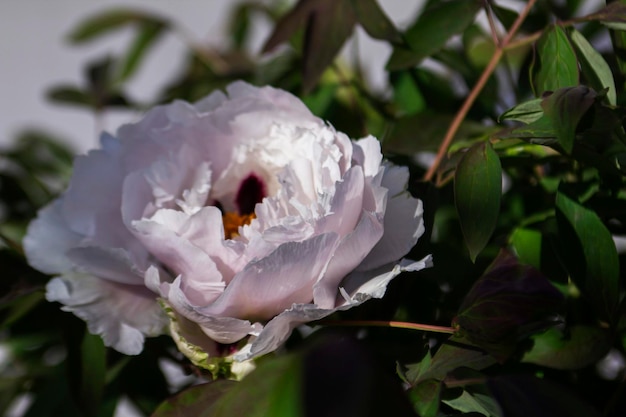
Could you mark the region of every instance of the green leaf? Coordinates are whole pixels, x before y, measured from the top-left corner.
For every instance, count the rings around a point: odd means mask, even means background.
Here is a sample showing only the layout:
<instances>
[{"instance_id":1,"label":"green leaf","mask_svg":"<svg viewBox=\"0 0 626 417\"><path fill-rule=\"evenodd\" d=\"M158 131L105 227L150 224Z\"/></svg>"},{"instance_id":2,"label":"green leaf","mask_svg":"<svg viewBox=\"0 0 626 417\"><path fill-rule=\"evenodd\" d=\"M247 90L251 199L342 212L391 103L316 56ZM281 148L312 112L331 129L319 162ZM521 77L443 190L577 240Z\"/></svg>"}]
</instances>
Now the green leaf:
<instances>
[{"instance_id":1,"label":"green leaf","mask_svg":"<svg viewBox=\"0 0 626 417\"><path fill-rule=\"evenodd\" d=\"M97 416L102 400L104 389L106 373L106 349L100 336L85 332L81 347L81 401L83 408L89 416Z\"/></svg>"},{"instance_id":2,"label":"green leaf","mask_svg":"<svg viewBox=\"0 0 626 417\"><path fill-rule=\"evenodd\" d=\"M73 86L59 86L51 88L47 93L47 97L49 100L63 104L84 107L94 108L96 103L90 93Z\"/></svg>"},{"instance_id":3,"label":"green leaf","mask_svg":"<svg viewBox=\"0 0 626 417\"><path fill-rule=\"evenodd\" d=\"M470 257L474 262L476 257L487 244L495 228L500 209L502 172L500 161L489 142L483 142L472 146L462 158L455 173L454 188L455 203L465 241L470 253Z\"/></svg>"},{"instance_id":4,"label":"green leaf","mask_svg":"<svg viewBox=\"0 0 626 417\"><path fill-rule=\"evenodd\" d=\"M426 103L424 97L409 71L401 71L403 72L391 73L390 76L390 81L393 87L393 91L394 101L398 106L401 112L407 115L415 114L422 111L426 107Z\"/></svg>"},{"instance_id":5,"label":"green leaf","mask_svg":"<svg viewBox=\"0 0 626 417\"><path fill-rule=\"evenodd\" d=\"M532 266L539 269L541 265L542 235L540 231L520 227L514 230L510 238L510 243L521 262Z\"/></svg>"},{"instance_id":6,"label":"green leaf","mask_svg":"<svg viewBox=\"0 0 626 417\"><path fill-rule=\"evenodd\" d=\"M205 410L213 405L219 398L239 384L235 382L227 380L218 380L204 384L196 385L181 392L163 402L150 417L174 417L197 416L204 415Z\"/></svg>"},{"instance_id":7,"label":"green leaf","mask_svg":"<svg viewBox=\"0 0 626 417\"><path fill-rule=\"evenodd\" d=\"M117 80L119 82L124 81L134 74L138 67L142 59L159 38L166 26L160 22L147 22L140 25L138 32L133 43L122 60Z\"/></svg>"},{"instance_id":8,"label":"green leaf","mask_svg":"<svg viewBox=\"0 0 626 417\"><path fill-rule=\"evenodd\" d=\"M595 212L586 208L568 197L560 187L556 197L557 219L560 238L564 246L564 251L563 255L566 266L573 280L583 293L587 295L603 319L612 321L619 301L619 261L616 249L611 234Z\"/></svg>"},{"instance_id":9,"label":"green leaf","mask_svg":"<svg viewBox=\"0 0 626 417\"><path fill-rule=\"evenodd\" d=\"M554 325L562 304L563 296L539 271L531 266L519 264L516 258L506 251L502 251L466 295L453 322L454 327L458 325L460 334L464 335L469 341L486 350L500 360L506 360L517 348L517 343L530 335Z\"/></svg>"},{"instance_id":10,"label":"green leaf","mask_svg":"<svg viewBox=\"0 0 626 417\"><path fill-rule=\"evenodd\" d=\"M543 110L541 106L542 98L537 98L517 105L506 111L499 117L498 121L506 120L517 121L529 124L539 119L543 114Z\"/></svg>"},{"instance_id":11,"label":"green leaf","mask_svg":"<svg viewBox=\"0 0 626 417\"><path fill-rule=\"evenodd\" d=\"M400 46L396 47L386 65L387 70L398 70L418 65L422 60L440 50L452 36L459 34L465 30L474 20L476 13L482 8L482 2L474 0L453 0L445 2L436 2L434 7L429 8L422 13L414 24L405 31L405 40L407 47Z\"/></svg>"},{"instance_id":12,"label":"green leaf","mask_svg":"<svg viewBox=\"0 0 626 417\"><path fill-rule=\"evenodd\" d=\"M567 328L563 331L553 327L542 333L531 336L534 342L532 349L524 354L522 361L562 370L568 370L581 369L596 362L606 354L611 346L607 330L603 328L579 325Z\"/></svg>"},{"instance_id":13,"label":"green leaf","mask_svg":"<svg viewBox=\"0 0 626 417\"><path fill-rule=\"evenodd\" d=\"M81 43L92 40L109 32L131 23L138 22L146 22L164 24L165 22L162 18L151 15L147 13L135 10L123 9L114 9L94 16L81 22L69 35L69 40L74 43Z\"/></svg>"},{"instance_id":14,"label":"green leaf","mask_svg":"<svg viewBox=\"0 0 626 417\"><path fill-rule=\"evenodd\" d=\"M442 382L432 379L421 382L409 390L409 395L416 410L420 417L435 417L438 415L441 392L442 392Z\"/></svg>"},{"instance_id":15,"label":"green leaf","mask_svg":"<svg viewBox=\"0 0 626 417\"><path fill-rule=\"evenodd\" d=\"M542 101L541 105L544 110L545 115L550 121L555 130L558 141L567 153L571 153L573 148L578 124L587 111L591 108L597 96L596 92L585 86L577 86L559 89Z\"/></svg>"},{"instance_id":16,"label":"green leaf","mask_svg":"<svg viewBox=\"0 0 626 417\"><path fill-rule=\"evenodd\" d=\"M540 67L534 74L534 78L533 89L538 97L546 91L555 91L560 88L575 86L579 83L578 65L575 53L570 43L564 30L558 26L552 25L544 32L538 41L536 46Z\"/></svg>"},{"instance_id":17,"label":"green leaf","mask_svg":"<svg viewBox=\"0 0 626 417\"><path fill-rule=\"evenodd\" d=\"M376 0L351 0L357 20L366 32L374 39L385 40L394 43L399 43L403 40L395 26L382 9Z\"/></svg>"},{"instance_id":18,"label":"green leaf","mask_svg":"<svg viewBox=\"0 0 626 417\"><path fill-rule=\"evenodd\" d=\"M611 70L608 64L599 52L598 53L582 34L574 29L572 29L570 35L573 45L578 53L578 57L583 73L591 85L595 90L600 91L607 88L607 99L610 105L617 105L617 97L615 83Z\"/></svg>"},{"instance_id":19,"label":"green leaf","mask_svg":"<svg viewBox=\"0 0 626 417\"><path fill-rule=\"evenodd\" d=\"M219 396L215 402L197 416L202 417L228 417L232 416L267 417L271 416L282 417L296 417L304 415L301 408L302 377L301 372L301 359L295 354L272 359L260 364L256 370L230 389L223 395Z\"/></svg>"},{"instance_id":20,"label":"green leaf","mask_svg":"<svg viewBox=\"0 0 626 417\"><path fill-rule=\"evenodd\" d=\"M502 414L496 401L489 394L486 389L479 389L476 387L472 387L471 392L467 389L463 390L462 394L458 397L453 399L443 399L442 402L459 411L466 413L479 413L487 417L501 417Z\"/></svg>"},{"instance_id":21,"label":"green leaf","mask_svg":"<svg viewBox=\"0 0 626 417\"><path fill-rule=\"evenodd\" d=\"M460 367L464 367L476 370L482 370L496 363L496 360L482 350L472 345L464 338L454 335L453 334L436 352L432 357L429 351L420 363L407 365L406 378L409 383L413 385L432 379L442 381L451 372Z\"/></svg>"}]
</instances>

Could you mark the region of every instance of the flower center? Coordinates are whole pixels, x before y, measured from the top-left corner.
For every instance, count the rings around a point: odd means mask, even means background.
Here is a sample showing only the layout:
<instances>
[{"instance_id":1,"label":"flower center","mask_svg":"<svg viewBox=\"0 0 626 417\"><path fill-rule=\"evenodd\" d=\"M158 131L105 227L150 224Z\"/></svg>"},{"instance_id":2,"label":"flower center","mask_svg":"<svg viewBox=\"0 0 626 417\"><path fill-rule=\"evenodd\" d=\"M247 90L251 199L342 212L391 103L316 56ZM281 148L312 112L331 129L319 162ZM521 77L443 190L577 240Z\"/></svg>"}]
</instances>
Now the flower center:
<instances>
[{"instance_id":1,"label":"flower center","mask_svg":"<svg viewBox=\"0 0 626 417\"><path fill-rule=\"evenodd\" d=\"M224 227L225 239L232 239L239 236L238 230L240 226L247 225L257 216L253 213L245 214L242 215L237 213L231 212L225 212L222 217Z\"/></svg>"}]
</instances>

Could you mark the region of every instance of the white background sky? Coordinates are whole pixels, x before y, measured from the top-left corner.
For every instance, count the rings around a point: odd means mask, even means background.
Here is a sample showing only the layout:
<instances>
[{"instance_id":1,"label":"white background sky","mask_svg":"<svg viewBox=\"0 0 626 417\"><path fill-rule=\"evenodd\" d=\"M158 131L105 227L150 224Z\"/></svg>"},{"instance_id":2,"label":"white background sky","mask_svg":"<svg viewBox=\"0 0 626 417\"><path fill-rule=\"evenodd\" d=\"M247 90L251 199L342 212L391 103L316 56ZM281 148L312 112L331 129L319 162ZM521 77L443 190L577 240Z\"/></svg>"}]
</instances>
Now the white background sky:
<instances>
[{"instance_id":1,"label":"white background sky","mask_svg":"<svg viewBox=\"0 0 626 417\"><path fill-rule=\"evenodd\" d=\"M83 80L82 69L85 63L109 53L116 54L124 50L132 35L131 30L106 36L101 40L78 46L66 44L65 36L83 19L97 12L115 7L135 7L156 12L168 17L187 29L195 39L217 46L223 38L228 12L239 0L128 0L124 1L104 0L0 0L0 146L5 146L13 140L19 131L29 127L38 127L67 139L77 152L81 153L97 145L96 127L92 114L85 110L67 106L51 105L45 99L45 90L59 83L81 84ZM151 52L135 77L130 81L128 90L131 97L148 100L159 88L177 74L184 49L183 42L168 33ZM385 43L372 41L359 30L359 46L374 83L381 87L384 83L383 68L390 52ZM405 26L415 14L422 0L380 0L381 5L396 23ZM101 127L113 132L121 124L136 119L137 115L118 113L107 113ZM260 28L257 45L262 45L268 31Z\"/></svg>"}]
</instances>

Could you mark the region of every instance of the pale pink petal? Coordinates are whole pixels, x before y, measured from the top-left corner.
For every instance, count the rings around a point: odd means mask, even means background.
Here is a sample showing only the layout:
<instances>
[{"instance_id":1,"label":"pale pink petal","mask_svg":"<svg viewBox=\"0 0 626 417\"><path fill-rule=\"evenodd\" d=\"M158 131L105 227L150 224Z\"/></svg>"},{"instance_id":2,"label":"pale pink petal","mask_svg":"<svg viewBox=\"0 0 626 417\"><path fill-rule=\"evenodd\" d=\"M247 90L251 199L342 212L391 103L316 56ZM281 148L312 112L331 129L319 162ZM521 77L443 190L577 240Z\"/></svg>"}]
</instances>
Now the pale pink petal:
<instances>
[{"instance_id":1,"label":"pale pink petal","mask_svg":"<svg viewBox=\"0 0 626 417\"><path fill-rule=\"evenodd\" d=\"M431 266L432 260L428 257L420 261L416 262L407 261L386 270L379 270L380 275L368 276L366 282L354 289L353 293L339 303L337 307L329 309L321 308L314 304L294 304L288 309L279 314L267 323L260 334L256 338L252 338L250 344L233 356L235 360L242 361L268 353L275 350L285 342L295 328L302 324L321 319L330 315L337 311L343 311L359 305L372 298L379 298L383 297L389 282L402 272L419 270ZM360 281L360 277L354 281Z\"/></svg>"},{"instance_id":2,"label":"pale pink petal","mask_svg":"<svg viewBox=\"0 0 626 417\"><path fill-rule=\"evenodd\" d=\"M383 236L357 270L362 271L373 269L397 260L408 253L425 230L423 219L423 208L421 200L414 198L398 184L405 184L408 180L408 170L404 168L387 166L382 185L390 190L384 217L384 228L385 232Z\"/></svg>"},{"instance_id":3,"label":"pale pink petal","mask_svg":"<svg viewBox=\"0 0 626 417\"><path fill-rule=\"evenodd\" d=\"M65 222L65 218L62 212L63 203L62 199L59 198L39 211L38 216L35 220L31 222L27 230L26 236L23 240L23 245L25 253L31 266L47 274L56 274L69 271L72 267L72 263L67 257L67 251L71 248L79 244L83 236L70 230Z\"/></svg>"},{"instance_id":4,"label":"pale pink petal","mask_svg":"<svg viewBox=\"0 0 626 417\"><path fill-rule=\"evenodd\" d=\"M318 307L328 309L335 307L337 297L339 294L338 289L341 282L367 255L383 234L383 228L380 220L375 218L371 213L364 212L360 221L356 228L342 240L334 254L323 276L314 286L313 290L314 298L314 302Z\"/></svg>"},{"instance_id":5,"label":"pale pink petal","mask_svg":"<svg viewBox=\"0 0 626 417\"><path fill-rule=\"evenodd\" d=\"M76 273L69 273L59 277L55 278L48 283L46 297L50 301L62 302L64 311L69 311L87 322L90 333L102 335L105 345L110 346L122 353L133 355L139 354L143 346L144 336L153 336L163 333L167 322L166 318L155 298L154 294L142 286L132 286L115 283L86 274Z\"/></svg>"},{"instance_id":6,"label":"pale pink petal","mask_svg":"<svg viewBox=\"0 0 626 417\"><path fill-rule=\"evenodd\" d=\"M68 258L82 271L94 276L122 284L137 285L143 285L143 272L137 268L137 262L133 260L130 253L122 248L106 248L94 246L86 246L71 248L67 253Z\"/></svg>"},{"instance_id":7,"label":"pale pink petal","mask_svg":"<svg viewBox=\"0 0 626 417\"><path fill-rule=\"evenodd\" d=\"M289 242L282 245L265 258L250 262L245 269L235 276L222 295L212 305L200 311L209 315L244 318L253 318L257 320L268 319L289 307L293 303L303 303L312 301L313 297L312 287L324 271L337 244L338 238L337 233L326 233L302 242Z\"/></svg>"}]
</instances>

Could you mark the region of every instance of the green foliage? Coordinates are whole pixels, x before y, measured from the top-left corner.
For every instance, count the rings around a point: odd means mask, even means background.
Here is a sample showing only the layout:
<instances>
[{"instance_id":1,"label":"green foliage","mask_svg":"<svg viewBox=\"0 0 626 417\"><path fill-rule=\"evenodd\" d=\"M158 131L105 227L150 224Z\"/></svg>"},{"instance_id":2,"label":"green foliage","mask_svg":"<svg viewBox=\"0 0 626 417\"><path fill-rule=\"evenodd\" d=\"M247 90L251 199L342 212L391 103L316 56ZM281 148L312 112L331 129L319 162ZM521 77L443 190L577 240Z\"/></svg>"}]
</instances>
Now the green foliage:
<instances>
[{"instance_id":1,"label":"green foliage","mask_svg":"<svg viewBox=\"0 0 626 417\"><path fill-rule=\"evenodd\" d=\"M116 9L90 17L69 31L69 42L83 45L119 30L133 29L133 38L119 55L102 56L85 65L82 85L54 85L47 94L54 103L78 107L99 114L117 108L138 110L175 99L195 101L237 79L283 88L299 96L312 112L355 139L370 134L379 138L386 158L409 167L411 192L423 201L426 232L406 258L417 259L432 253L435 266L414 276L408 273L393 282L384 298L311 325L319 330L308 338L296 333L280 353L261 359L252 373L239 382L215 380L181 356L168 336L149 340L142 355L127 358L105 347L99 337L88 334L82 322L44 299L48 278L26 265L20 243L28 223L43 206L67 187L73 152L61 145L62 140L37 129L24 132L0 156L0 261L7 272L0 285L0 346L10 359L0 364L0 414L4 415L15 400L27 394L32 399L25 416L112 416L121 398L127 399L145 416L297 416L301 415L408 416L626 416L622 367L613 381L598 371L607 352L626 358L626 315L624 307L624 251L614 240L626 235L626 2L567 1L519 2L520 7L531 5L527 15L510 9L501 1L431 0L414 16L407 16L408 28L399 28L386 14L384 0L298 0L290 10L281 2L238 2L227 22L228 42L215 49L189 42L180 73L149 103L140 103L128 94L128 84L163 38L180 35L180 28L165 17L138 10ZM367 68L351 67L338 54L358 26L392 51L386 66L390 88L380 93L366 82ZM444 338L425 332L361 326L328 329L341 320L401 321L435 325L454 333ZM257 17L275 25L260 55L249 50ZM193 378L171 387L161 368L164 360ZM479 23L483 14L493 25Z\"/></svg>"}]
</instances>

